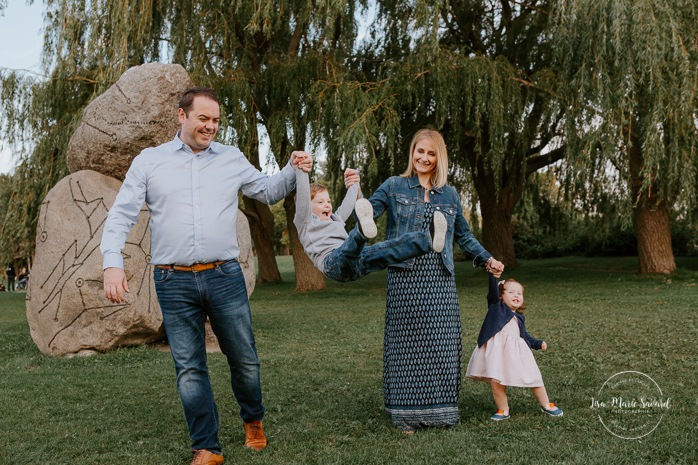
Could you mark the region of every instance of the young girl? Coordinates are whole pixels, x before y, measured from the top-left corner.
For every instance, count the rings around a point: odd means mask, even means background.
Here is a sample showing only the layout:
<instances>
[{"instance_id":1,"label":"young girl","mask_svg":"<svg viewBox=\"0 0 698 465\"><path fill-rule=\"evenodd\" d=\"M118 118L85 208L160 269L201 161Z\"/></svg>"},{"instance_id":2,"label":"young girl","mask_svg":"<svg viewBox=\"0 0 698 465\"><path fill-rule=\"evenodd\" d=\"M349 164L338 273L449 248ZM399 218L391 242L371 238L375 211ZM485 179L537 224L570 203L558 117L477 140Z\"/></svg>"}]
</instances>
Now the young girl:
<instances>
[{"instance_id":1,"label":"young girl","mask_svg":"<svg viewBox=\"0 0 698 465\"><path fill-rule=\"evenodd\" d=\"M333 213L328 189L320 184L310 184L308 174L300 169L296 169L296 212L294 218L300 240L306 253L320 271L329 278L342 282L352 281L362 277L369 273L378 271L432 251L441 252L445 245L447 220L440 211L433 216L431 232L416 231L405 234L399 238L380 242L370 246L365 245L367 241L377 235L377 228L374 221L372 204L367 200L359 197L360 191L358 173L348 169L346 174L354 172L353 178L357 181L352 183L340 207ZM357 221L356 227L348 234L345 229L345 222L353 211L356 215Z\"/></svg>"},{"instance_id":2,"label":"young girl","mask_svg":"<svg viewBox=\"0 0 698 465\"><path fill-rule=\"evenodd\" d=\"M547 343L536 339L526 332L524 314L524 287L512 278L498 283L494 276L489 274L488 311L479 334L477 344L470 359L465 376L478 380L489 381L498 410L490 419L497 421L508 419L510 415L508 401L506 394L506 386L530 387L541 405L541 411L552 416L563 416L563 411L550 401L543 383L542 376L530 349L547 349Z\"/></svg>"}]
</instances>

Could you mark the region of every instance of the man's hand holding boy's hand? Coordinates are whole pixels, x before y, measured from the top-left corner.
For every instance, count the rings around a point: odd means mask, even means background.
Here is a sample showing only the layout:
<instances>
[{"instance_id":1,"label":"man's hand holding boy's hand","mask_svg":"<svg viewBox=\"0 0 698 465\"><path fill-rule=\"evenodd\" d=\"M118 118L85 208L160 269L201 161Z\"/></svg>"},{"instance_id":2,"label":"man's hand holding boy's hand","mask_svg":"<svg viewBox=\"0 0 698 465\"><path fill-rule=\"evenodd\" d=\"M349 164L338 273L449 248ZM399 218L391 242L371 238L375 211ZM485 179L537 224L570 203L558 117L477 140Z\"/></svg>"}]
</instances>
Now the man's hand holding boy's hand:
<instances>
[{"instance_id":1,"label":"man's hand holding boy's hand","mask_svg":"<svg viewBox=\"0 0 698 465\"><path fill-rule=\"evenodd\" d=\"M298 167L303 171L307 173L311 172L313 162L313 158L309 153L302 151L294 151L291 155L291 166L294 168Z\"/></svg>"},{"instance_id":2,"label":"man's hand holding boy's hand","mask_svg":"<svg viewBox=\"0 0 698 465\"><path fill-rule=\"evenodd\" d=\"M360 182L360 176L358 170L350 168L346 168L344 175L345 186L348 190L351 186Z\"/></svg>"}]
</instances>

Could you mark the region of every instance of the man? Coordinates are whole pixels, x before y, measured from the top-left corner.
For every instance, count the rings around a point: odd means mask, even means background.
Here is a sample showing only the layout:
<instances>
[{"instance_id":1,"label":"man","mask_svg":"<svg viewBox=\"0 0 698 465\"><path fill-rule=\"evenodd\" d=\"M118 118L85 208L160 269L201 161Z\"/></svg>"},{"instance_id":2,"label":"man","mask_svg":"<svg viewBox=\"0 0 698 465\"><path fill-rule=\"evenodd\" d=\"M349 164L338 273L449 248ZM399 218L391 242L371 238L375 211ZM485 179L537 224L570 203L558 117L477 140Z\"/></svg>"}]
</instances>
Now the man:
<instances>
[{"instance_id":1,"label":"man","mask_svg":"<svg viewBox=\"0 0 698 465\"><path fill-rule=\"evenodd\" d=\"M246 435L245 446L259 451L267 445L261 421L264 413L259 374L259 368L244 277L238 261L239 251L236 233L238 192L269 204L275 203L290 193L295 185L294 165L309 173L313 159L305 152L293 152L291 162L274 176L265 176L253 167L238 149L214 142L220 121L220 110L217 96L211 89L198 87L187 90L182 96L177 110L181 128L171 142L143 150L133 161L105 223L101 246L103 258L105 296L113 303L123 303L129 290L123 266L122 248L144 202L150 210L151 243L155 285L176 370L178 388L188 426L194 454L192 465L219 464L224 462L218 437L218 412L213 396L207 369L204 326L207 315L230 367L232 390L240 406Z\"/></svg>"}]
</instances>

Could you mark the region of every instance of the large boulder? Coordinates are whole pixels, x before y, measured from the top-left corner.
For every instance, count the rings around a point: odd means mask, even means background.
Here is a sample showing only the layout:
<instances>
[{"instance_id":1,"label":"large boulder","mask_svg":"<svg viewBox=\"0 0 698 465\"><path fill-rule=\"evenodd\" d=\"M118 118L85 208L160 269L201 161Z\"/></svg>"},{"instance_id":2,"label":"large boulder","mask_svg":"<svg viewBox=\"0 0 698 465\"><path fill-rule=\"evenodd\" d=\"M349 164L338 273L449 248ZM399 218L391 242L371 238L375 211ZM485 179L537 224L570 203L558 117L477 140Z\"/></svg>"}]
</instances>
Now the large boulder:
<instances>
[{"instance_id":1,"label":"large boulder","mask_svg":"<svg viewBox=\"0 0 698 465\"><path fill-rule=\"evenodd\" d=\"M81 171L65 177L50 191L42 203L37 228L36 250L26 305L31 336L42 353L49 355L59 355L104 352L119 346L143 344L164 339L161 314L153 284L150 260L150 234L148 223L150 215L144 206L135 225L128 236L124 250L124 263L130 291L125 304L113 304L104 297L103 286L102 257L99 248L105 219L121 185L120 181L92 171ZM240 248L240 260L247 286L248 296L253 292L255 280L254 260L248 222L244 214L238 211L237 231Z\"/></svg>"},{"instance_id":2,"label":"large boulder","mask_svg":"<svg viewBox=\"0 0 698 465\"><path fill-rule=\"evenodd\" d=\"M172 139L180 127L176 110L181 94L193 84L187 72L178 64L150 63L128 69L115 84L87 105L77 129L69 141L67 153L67 164L71 173L83 170L93 170L108 176L123 180L132 160L145 148L159 145Z\"/></svg>"},{"instance_id":3,"label":"large boulder","mask_svg":"<svg viewBox=\"0 0 698 465\"><path fill-rule=\"evenodd\" d=\"M99 248L105 219L121 185L120 181L92 171L81 171L65 177L51 190L42 202L37 229L36 250L27 302L27 317L32 338L42 352L51 355L62 355L95 351L103 352L117 346L137 344L154 341L163 337L162 320L153 285L150 261L149 213L144 207L128 238L124 252L124 261L130 292L126 304L113 304L104 297L103 286L102 259Z\"/></svg>"}]
</instances>

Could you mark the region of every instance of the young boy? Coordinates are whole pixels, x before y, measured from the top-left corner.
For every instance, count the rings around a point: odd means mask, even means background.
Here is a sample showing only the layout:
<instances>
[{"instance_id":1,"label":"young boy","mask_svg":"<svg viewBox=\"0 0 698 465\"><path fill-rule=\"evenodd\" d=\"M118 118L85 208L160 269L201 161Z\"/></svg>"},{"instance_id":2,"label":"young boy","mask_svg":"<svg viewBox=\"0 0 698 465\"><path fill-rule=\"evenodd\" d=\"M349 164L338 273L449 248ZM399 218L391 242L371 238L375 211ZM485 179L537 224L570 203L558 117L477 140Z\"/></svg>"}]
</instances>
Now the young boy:
<instances>
[{"instance_id":1,"label":"young boy","mask_svg":"<svg viewBox=\"0 0 698 465\"><path fill-rule=\"evenodd\" d=\"M329 278L342 282L353 281L366 275L431 251L441 252L445 244L447 221L441 212L435 212L432 221L432 236L425 232L411 232L399 238L382 242L369 246L365 246L366 242L377 235L377 229L373 217L373 208L368 200L360 197L360 187L358 182L350 186L341 206L333 213L328 189L319 184L310 184L308 174L297 168L296 173L296 210L294 221L306 253L320 271ZM345 222L353 210L356 214L357 224L348 235L345 229Z\"/></svg>"}]
</instances>

